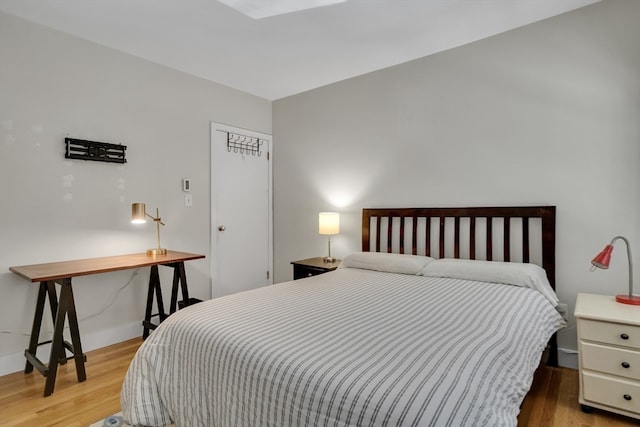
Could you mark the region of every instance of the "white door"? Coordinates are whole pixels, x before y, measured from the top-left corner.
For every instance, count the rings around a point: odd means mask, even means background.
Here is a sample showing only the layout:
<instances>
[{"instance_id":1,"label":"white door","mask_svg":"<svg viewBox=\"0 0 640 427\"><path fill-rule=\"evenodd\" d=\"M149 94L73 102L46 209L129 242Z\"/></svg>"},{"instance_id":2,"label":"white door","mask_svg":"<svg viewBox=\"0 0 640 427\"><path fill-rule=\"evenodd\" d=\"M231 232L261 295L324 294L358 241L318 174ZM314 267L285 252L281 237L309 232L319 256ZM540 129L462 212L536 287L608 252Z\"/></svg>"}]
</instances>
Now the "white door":
<instances>
[{"instance_id":1,"label":"white door","mask_svg":"<svg viewBox=\"0 0 640 427\"><path fill-rule=\"evenodd\" d=\"M212 229L211 267L212 287L211 293L213 298L272 284L272 225L271 170L270 151L272 139L269 135L212 122L211 131Z\"/></svg>"}]
</instances>

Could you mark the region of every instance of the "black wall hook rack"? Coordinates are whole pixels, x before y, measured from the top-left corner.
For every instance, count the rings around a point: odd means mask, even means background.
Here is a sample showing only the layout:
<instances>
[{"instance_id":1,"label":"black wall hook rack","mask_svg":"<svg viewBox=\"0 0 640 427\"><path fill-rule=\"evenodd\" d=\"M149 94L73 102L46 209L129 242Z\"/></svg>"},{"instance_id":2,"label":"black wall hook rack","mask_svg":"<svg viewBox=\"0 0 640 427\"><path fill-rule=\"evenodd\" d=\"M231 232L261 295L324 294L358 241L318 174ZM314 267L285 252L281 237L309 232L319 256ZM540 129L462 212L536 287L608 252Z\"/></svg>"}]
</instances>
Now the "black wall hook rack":
<instances>
[{"instance_id":1,"label":"black wall hook rack","mask_svg":"<svg viewBox=\"0 0 640 427\"><path fill-rule=\"evenodd\" d=\"M70 138L65 138L65 158L70 159L76 159L92 161L97 161L122 164L126 162L125 154L127 146L119 144L114 144L92 141Z\"/></svg>"}]
</instances>

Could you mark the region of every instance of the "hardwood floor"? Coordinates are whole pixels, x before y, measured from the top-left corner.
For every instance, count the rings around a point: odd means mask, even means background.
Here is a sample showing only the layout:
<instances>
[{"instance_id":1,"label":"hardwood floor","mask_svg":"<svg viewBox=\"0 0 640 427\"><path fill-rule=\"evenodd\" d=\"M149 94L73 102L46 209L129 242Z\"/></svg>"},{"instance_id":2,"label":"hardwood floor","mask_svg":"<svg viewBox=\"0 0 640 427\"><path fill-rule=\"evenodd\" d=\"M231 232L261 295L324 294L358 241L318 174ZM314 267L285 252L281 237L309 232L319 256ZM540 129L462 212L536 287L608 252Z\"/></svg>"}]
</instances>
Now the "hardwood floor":
<instances>
[{"instance_id":1,"label":"hardwood floor","mask_svg":"<svg viewBox=\"0 0 640 427\"><path fill-rule=\"evenodd\" d=\"M66 365L59 366L54 393L48 397L43 397L45 379L38 371L28 374L19 372L0 377L0 426L48 427L49 426L84 427L120 410L119 396L123 379L131 359L142 342L140 337L87 353L87 360L86 364L87 380L81 383L77 382L74 361L68 361Z\"/></svg>"},{"instance_id":2,"label":"hardwood floor","mask_svg":"<svg viewBox=\"0 0 640 427\"><path fill-rule=\"evenodd\" d=\"M87 353L87 380L82 383L77 383L73 361L60 367L54 393L47 398L43 398L44 378L36 372L27 375L19 372L0 377L0 425L4 427L24 426L33 427L63 426L68 427L84 427L120 410L119 395L122 381L129 363L142 341L138 338ZM635 420L596 410L591 414L586 414L581 411L577 402L578 388L578 378L577 371L565 368L550 368L542 365L537 372L532 387L523 404L517 426L544 427L615 427L640 425Z\"/></svg>"},{"instance_id":3,"label":"hardwood floor","mask_svg":"<svg viewBox=\"0 0 640 427\"><path fill-rule=\"evenodd\" d=\"M581 427L611 427L634 426L640 425L637 420L594 409L593 413L589 414L582 412L578 403L579 385L578 371L574 369L562 368L553 368L546 366L540 366L537 371L531 388L522 405L518 420L518 427L530 426L535 427L568 427L572 426Z\"/></svg>"}]
</instances>

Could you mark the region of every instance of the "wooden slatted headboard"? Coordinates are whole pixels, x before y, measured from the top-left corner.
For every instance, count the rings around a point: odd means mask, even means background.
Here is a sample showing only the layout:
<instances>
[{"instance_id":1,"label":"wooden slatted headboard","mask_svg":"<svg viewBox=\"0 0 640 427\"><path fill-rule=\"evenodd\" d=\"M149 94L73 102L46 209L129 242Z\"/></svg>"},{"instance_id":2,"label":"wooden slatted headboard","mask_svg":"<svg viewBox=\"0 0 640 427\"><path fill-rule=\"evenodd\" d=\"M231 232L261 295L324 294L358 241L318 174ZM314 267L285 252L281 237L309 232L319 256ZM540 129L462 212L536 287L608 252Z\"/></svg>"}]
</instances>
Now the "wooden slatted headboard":
<instances>
[{"instance_id":1,"label":"wooden slatted headboard","mask_svg":"<svg viewBox=\"0 0 640 427\"><path fill-rule=\"evenodd\" d=\"M555 206L538 206L534 207L482 207L448 208L371 208L363 209L362 226L362 250L367 251L421 254L438 258L445 257L507 261L533 262L533 258L545 269L551 285L555 291ZM548 365L557 366L557 341L555 333L552 339ZM534 241L539 243L537 258L531 252L531 248L535 246ZM501 254L503 259L497 259L496 254ZM531 226L537 222L538 227Z\"/></svg>"},{"instance_id":2,"label":"wooden slatted headboard","mask_svg":"<svg viewBox=\"0 0 640 427\"><path fill-rule=\"evenodd\" d=\"M541 242L541 252L538 263L546 270L550 283L555 288L555 206L537 206L535 207L478 207L456 208L371 208L363 209L362 229L362 250L366 251L420 254L441 258L445 256L445 244L450 241L453 247L449 257L460 258L511 261L514 253L518 254L518 261L531 262L531 246L534 239ZM531 220L541 220L541 225L537 230L540 236L532 237L531 232ZM512 235L518 235L518 248L513 248ZM461 256L461 247L467 247L467 256ZM502 253L502 259L495 259L494 253ZM496 242L495 235L503 237ZM465 226L460 224L466 219Z\"/></svg>"}]
</instances>

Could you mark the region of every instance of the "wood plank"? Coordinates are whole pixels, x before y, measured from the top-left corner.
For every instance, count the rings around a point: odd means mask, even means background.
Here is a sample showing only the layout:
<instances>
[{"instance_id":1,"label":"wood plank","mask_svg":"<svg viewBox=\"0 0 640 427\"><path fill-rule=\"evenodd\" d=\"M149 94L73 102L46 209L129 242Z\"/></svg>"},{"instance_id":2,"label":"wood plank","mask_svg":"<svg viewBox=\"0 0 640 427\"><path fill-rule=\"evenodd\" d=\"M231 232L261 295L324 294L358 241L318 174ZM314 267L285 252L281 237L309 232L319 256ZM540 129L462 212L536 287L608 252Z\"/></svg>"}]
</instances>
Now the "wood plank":
<instances>
[{"instance_id":1,"label":"wood plank","mask_svg":"<svg viewBox=\"0 0 640 427\"><path fill-rule=\"evenodd\" d=\"M76 260L9 267L9 270L32 282L57 281L61 279L136 268L187 261L206 257L203 255L172 251L168 251L165 255L148 255L144 253Z\"/></svg>"}]
</instances>

